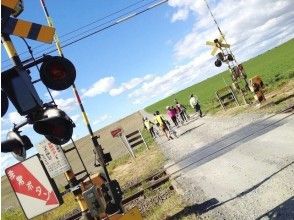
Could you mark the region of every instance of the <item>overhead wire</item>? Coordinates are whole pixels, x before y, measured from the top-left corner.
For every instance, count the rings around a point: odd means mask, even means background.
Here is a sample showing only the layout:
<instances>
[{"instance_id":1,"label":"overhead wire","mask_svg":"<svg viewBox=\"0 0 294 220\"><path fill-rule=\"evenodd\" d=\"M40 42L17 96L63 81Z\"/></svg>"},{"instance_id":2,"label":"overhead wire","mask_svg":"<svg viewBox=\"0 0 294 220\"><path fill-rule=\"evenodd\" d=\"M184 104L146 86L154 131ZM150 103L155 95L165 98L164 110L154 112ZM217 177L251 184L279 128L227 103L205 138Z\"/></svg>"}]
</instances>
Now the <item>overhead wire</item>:
<instances>
[{"instance_id":1,"label":"overhead wire","mask_svg":"<svg viewBox=\"0 0 294 220\"><path fill-rule=\"evenodd\" d=\"M82 32L77 35L60 42L65 45L63 45L62 48L69 46L80 41L93 35L103 31L111 27L121 23L132 18L152 9L168 1L169 0L164 0L160 1L156 0L154 0L147 3L129 11L117 17L107 21L95 27ZM71 31L71 33L74 33L83 28L92 25L92 24L105 19L114 15L144 1L145 0L141 0L141 1L128 6L116 12L112 13L108 15L103 18L96 20L96 22L93 22L78 29ZM50 46L43 50L36 52L35 55L43 53L46 54L50 54L56 51L58 49L54 49L50 50L54 46ZM72 41L66 44L64 44L64 43L69 41L78 37L79 37L79 38ZM83 34L87 34L85 33L90 33L81 37L80 36ZM70 34L68 33L61 36L66 36ZM10 64L9 66L5 66L4 68L7 68L11 66ZM102 27L100 26L105 26L101 28L97 30L97 28ZM108 25L106 24L111 23Z\"/></svg>"},{"instance_id":2,"label":"overhead wire","mask_svg":"<svg viewBox=\"0 0 294 220\"><path fill-rule=\"evenodd\" d=\"M67 36L78 31L90 26L100 21L106 20L105 19L117 14L123 11L141 3L147 0L141 0L137 2L136 2L118 10L118 11L113 12L101 18L99 18L96 20L80 27L71 31L60 36L60 38ZM46 46L45 44L42 44L32 48L34 50L38 48ZM21 55L28 53L28 51L26 50L18 54ZM7 59L3 61L1 62L4 63L10 61L10 59Z\"/></svg>"},{"instance_id":3,"label":"overhead wire","mask_svg":"<svg viewBox=\"0 0 294 220\"><path fill-rule=\"evenodd\" d=\"M170 0L163 0L158 3L151 6L153 7L149 7L143 10L133 14L127 16L123 18L118 20L111 24L107 26L97 30L91 33L77 39L66 44L61 47L64 48L80 41L91 36L103 31L107 29L112 27L113 26L117 25L134 17L139 15L156 7ZM50 54L56 51L58 49L54 49L46 53L46 54Z\"/></svg>"},{"instance_id":4,"label":"overhead wire","mask_svg":"<svg viewBox=\"0 0 294 220\"><path fill-rule=\"evenodd\" d=\"M109 23L113 22L117 23L118 18L120 23L121 22L122 22L124 17L127 16L129 16L129 14L137 11L137 10L145 7L152 3L156 2L159 0L154 0L150 2L130 11L129 11L126 13L117 17L107 21L83 32L69 38L65 40L61 41L61 44L65 44L65 45L61 47L64 48L66 44L65 43L76 38L80 38L81 34L86 34L90 32L91 33L88 35L94 35L91 32L97 30L97 28L102 27L108 24ZM49 50L52 48L54 48L54 46L51 46L41 51L37 52L37 54L40 54ZM52 50L44 54L49 54L54 52L57 50L55 49ZM99 33L105 29L103 28L98 31ZM72 44L72 43L73 42L69 43ZM112 24L111 26L113 26ZM80 41L79 39L78 41Z\"/></svg>"}]
</instances>

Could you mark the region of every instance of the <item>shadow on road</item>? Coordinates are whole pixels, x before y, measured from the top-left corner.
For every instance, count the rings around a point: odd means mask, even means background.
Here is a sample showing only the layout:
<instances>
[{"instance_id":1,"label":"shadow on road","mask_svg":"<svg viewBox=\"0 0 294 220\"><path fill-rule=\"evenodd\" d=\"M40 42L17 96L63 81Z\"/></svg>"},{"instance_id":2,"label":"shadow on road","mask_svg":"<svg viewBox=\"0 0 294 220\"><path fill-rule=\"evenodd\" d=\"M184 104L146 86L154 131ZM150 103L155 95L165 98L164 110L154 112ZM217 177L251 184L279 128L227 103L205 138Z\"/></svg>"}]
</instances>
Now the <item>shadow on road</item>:
<instances>
[{"instance_id":1,"label":"shadow on road","mask_svg":"<svg viewBox=\"0 0 294 220\"><path fill-rule=\"evenodd\" d=\"M202 124L196 126L185 131L179 135L178 134L179 137L188 133L192 131L197 128L198 128L206 123L202 123Z\"/></svg>"},{"instance_id":2,"label":"shadow on road","mask_svg":"<svg viewBox=\"0 0 294 220\"><path fill-rule=\"evenodd\" d=\"M259 217L255 220L259 220L265 218L265 219L278 220L294 219L294 198L293 196L287 200L273 209Z\"/></svg>"},{"instance_id":3,"label":"shadow on road","mask_svg":"<svg viewBox=\"0 0 294 220\"><path fill-rule=\"evenodd\" d=\"M280 172L292 165L294 164L294 161L293 161L272 174L253 186L246 190L245 190L234 197L223 202L219 203L219 201L215 198L210 199L200 204L196 204L189 206L185 207L182 211L179 212L174 215L167 218L169 220L174 220L179 219L182 217L188 216L192 214L196 214L200 215L205 213L233 200L244 196L261 186L264 183ZM272 210L257 218L257 220L259 220L265 217L267 217L270 219L279 220L290 219L294 219L294 197L292 197Z\"/></svg>"}]
</instances>

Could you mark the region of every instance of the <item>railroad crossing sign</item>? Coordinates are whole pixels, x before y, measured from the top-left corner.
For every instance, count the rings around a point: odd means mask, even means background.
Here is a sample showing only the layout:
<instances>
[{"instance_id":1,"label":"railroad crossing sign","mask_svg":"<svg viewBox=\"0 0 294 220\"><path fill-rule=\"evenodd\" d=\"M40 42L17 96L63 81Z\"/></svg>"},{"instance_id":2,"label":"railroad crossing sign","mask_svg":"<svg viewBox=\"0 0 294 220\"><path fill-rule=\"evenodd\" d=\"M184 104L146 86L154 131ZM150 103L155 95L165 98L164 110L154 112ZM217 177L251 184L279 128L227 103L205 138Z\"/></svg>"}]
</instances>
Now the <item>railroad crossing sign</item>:
<instances>
[{"instance_id":1,"label":"railroad crossing sign","mask_svg":"<svg viewBox=\"0 0 294 220\"><path fill-rule=\"evenodd\" d=\"M229 48L230 46L231 45L227 44L221 42L225 39L224 38L222 35L218 40L218 38L214 39L213 43L212 41L208 41L207 40L206 45L213 46L213 48L211 52L211 56L212 55L214 56L219 49L224 48Z\"/></svg>"},{"instance_id":2,"label":"railroad crossing sign","mask_svg":"<svg viewBox=\"0 0 294 220\"><path fill-rule=\"evenodd\" d=\"M60 145L56 145L50 142L46 139L44 141L40 142L37 146L38 151L40 155L41 159L45 166L51 178L53 178L61 174L62 174L71 169L71 167Z\"/></svg>"},{"instance_id":3,"label":"railroad crossing sign","mask_svg":"<svg viewBox=\"0 0 294 220\"><path fill-rule=\"evenodd\" d=\"M50 178L46 172L38 156L34 156L24 161L19 163L18 163L6 169L5 172L12 187L27 218L32 218L43 213L53 209L61 205L62 201L55 184Z\"/></svg>"},{"instance_id":4,"label":"railroad crossing sign","mask_svg":"<svg viewBox=\"0 0 294 220\"><path fill-rule=\"evenodd\" d=\"M23 5L21 0L1 0L1 25L2 25L1 29L1 33L8 34L16 35L17 36L26 38L39 41L46 43L52 43L55 33L55 28L43 25L42 25L27 21L10 17L11 15L17 17L23 10Z\"/></svg>"},{"instance_id":5,"label":"railroad crossing sign","mask_svg":"<svg viewBox=\"0 0 294 220\"><path fill-rule=\"evenodd\" d=\"M113 138L116 137L120 136L122 134L123 130L122 128L116 128L116 129L111 131L111 134Z\"/></svg>"},{"instance_id":6,"label":"railroad crossing sign","mask_svg":"<svg viewBox=\"0 0 294 220\"><path fill-rule=\"evenodd\" d=\"M54 37L55 31L55 29L51 27L19 19L12 18L10 17L5 25L2 29L2 33L11 34L17 36L26 38L39 41L46 43L52 43Z\"/></svg>"}]
</instances>

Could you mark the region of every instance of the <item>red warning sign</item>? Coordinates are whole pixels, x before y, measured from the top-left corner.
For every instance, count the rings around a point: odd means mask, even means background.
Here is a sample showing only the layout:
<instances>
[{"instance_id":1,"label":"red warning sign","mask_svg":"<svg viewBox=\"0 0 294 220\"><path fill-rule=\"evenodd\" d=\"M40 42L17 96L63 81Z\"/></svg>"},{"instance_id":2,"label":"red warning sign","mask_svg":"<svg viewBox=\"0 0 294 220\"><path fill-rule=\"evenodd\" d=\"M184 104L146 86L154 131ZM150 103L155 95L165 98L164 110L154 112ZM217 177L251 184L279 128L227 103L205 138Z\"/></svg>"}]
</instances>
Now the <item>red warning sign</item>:
<instances>
[{"instance_id":1,"label":"red warning sign","mask_svg":"<svg viewBox=\"0 0 294 220\"><path fill-rule=\"evenodd\" d=\"M116 129L111 131L111 134L113 138L116 137L120 136L121 135L123 131L122 128L116 128Z\"/></svg>"},{"instance_id":2,"label":"red warning sign","mask_svg":"<svg viewBox=\"0 0 294 220\"><path fill-rule=\"evenodd\" d=\"M24 161L6 169L5 172L12 187L27 217L31 218L48 211L59 206L60 202L58 199L51 182L42 165L38 157L34 156Z\"/></svg>"}]
</instances>

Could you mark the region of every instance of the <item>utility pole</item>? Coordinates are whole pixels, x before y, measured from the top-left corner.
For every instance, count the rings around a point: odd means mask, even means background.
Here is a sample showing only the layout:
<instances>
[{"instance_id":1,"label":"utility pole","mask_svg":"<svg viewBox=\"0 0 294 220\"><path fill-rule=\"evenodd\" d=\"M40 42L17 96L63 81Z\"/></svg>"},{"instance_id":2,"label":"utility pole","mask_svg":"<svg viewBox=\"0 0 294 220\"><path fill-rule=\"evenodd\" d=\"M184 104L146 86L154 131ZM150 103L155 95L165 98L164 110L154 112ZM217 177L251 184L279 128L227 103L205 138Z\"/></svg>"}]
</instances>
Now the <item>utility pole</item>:
<instances>
[{"instance_id":1,"label":"utility pole","mask_svg":"<svg viewBox=\"0 0 294 220\"><path fill-rule=\"evenodd\" d=\"M247 81L247 76L244 70L243 66L238 63L234 55L229 46L227 47L222 47L221 42L217 41L219 40L217 38L214 43L215 43L220 50L221 50L222 54L231 55L231 59L227 59L227 61L226 62L230 71L233 76L232 79L237 81L237 79L234 79L234 75L235 71L237 71L241 73L241 76L244 81L246 90L250 89ZM226 45L228 45L228 44L223 33L220 28L220 27L213 14L208 4L207 0L203 0L205 3L213 20L216 25L221 37ZM247 102L244 94L242 90L242 88L240 88L240 91L244 101L246 105L247 103ZM232 65L229 63L232 62Z\"/></svg>"},{"instance_id":2,"label":"utility pole","mask_svg":"<svg viewBox=\"0 0 294 220\"><path fill-rule=\"evenodd\" d=\"M106 165L104 157L104 153L102 148L98 141L98 137L94 135L89 121L85 110L75 84L73 84L72 87L74 94L79 105L81 111L89 133L94 147L95 152L98 156L98 161L102 169L104 176L109 187L110 193L114 201L114 205L119 209L122 214L123 211L123 207L122 209L121 201L115 195L116 193L111 184L113 182L110 178ZM40 0L41 5L42 7L49 26L54 27L53 21L49 14L49 13L44 0ZM54 40L59 54L62 58L64 56L63 54L61 45L57 33L55 33Z\"/></svg>"}]
</instances>

